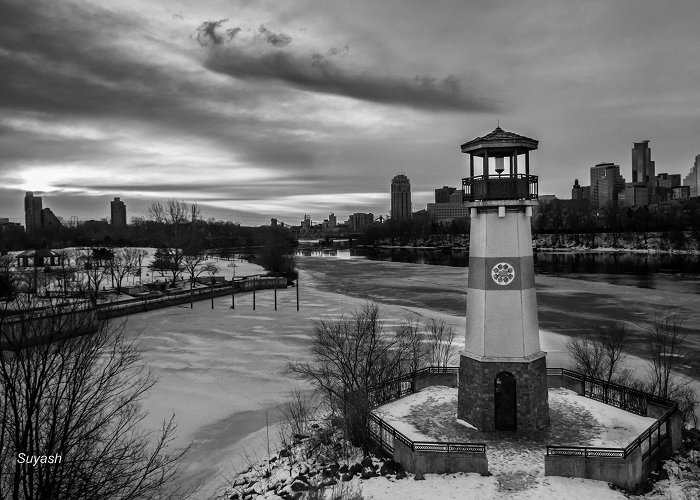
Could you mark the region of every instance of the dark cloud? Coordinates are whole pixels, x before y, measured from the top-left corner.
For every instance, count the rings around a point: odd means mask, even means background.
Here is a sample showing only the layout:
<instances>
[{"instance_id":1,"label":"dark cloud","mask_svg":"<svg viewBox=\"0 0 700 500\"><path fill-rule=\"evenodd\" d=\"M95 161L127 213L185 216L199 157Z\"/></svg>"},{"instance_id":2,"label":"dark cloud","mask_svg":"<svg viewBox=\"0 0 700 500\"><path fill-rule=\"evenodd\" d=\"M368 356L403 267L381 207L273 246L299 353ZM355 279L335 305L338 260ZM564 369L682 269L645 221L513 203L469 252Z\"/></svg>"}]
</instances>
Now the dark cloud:
<instances>
[{"instance_id":1,"label":"dark cloud","mask_svg":"<svg viewBox=\"0 0 700 500\"><path fill-rule=\"evenodd\" d=\"M229 20L227 19L221 19L217 21L204 21L196 30L196 34L195 38L200 45L205 46L210 44L219 45L223 43L225 39L218 31L221 26Z\"/></svg>"},{"instance_id":2,"label":"dark cloud","mask_svg":"<svg viewBox=\"0 0 700 500\"><path fill-rule=\"evenodd\" d=\"M440 78L427 75L405 78L375 70L357 71L342 68L329 57L316 52L309 56L299 55L286 51L271 51L260 53L226 45L211 51L205 63L209 69L241 79L280 81L301 89L316 92L340 95L378 103L438 110L467 111L479 112L496 110L497 106L494 100L468 87L466 79L450 75Z\"/></svg>"},{"instance_id":3,"label":"dark cloud","mask_svg":"<svg viewBox=\"0 0 700 500\"><path fill-rule=\"evenodd\" d=\"M236 35L242 30L240 27L230 28L225 30L224 34L220 33L220 29L229 19L221 19L217 21L204 21L195 31L195 39L201 46L220 45L225 42L233 40Z\"/></svg>"},{"instance_id":4,"label":"dark cloud","mask_svg":"<svg viewBox=\"0 0 700 500\"><path fill-rule=\"evenodd\" d=\"M289 35L282 33L275 33L270 30L264 25L260 25L259 29L259 33L263 35L268 43L276 47L283 47L289 45L293 39Z\"/></svg>"}]
</instances>

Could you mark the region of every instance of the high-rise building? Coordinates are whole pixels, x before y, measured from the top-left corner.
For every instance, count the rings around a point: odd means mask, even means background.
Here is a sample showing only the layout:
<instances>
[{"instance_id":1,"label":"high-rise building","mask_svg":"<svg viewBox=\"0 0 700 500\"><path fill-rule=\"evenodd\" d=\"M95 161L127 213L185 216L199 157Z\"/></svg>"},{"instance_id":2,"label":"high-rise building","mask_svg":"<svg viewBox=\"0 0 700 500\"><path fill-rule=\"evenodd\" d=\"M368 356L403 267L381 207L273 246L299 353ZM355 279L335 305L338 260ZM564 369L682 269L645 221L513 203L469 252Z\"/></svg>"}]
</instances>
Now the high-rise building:
<instances>
[{"instance_id":1,"label":"high-rise building","mask_svg":"<svg viewBox=\"0 0 700 500\"><path fill-rule=\"evenodd\" d=\"M116 229L126 227L126 207L125 203L121 201L119 197L115 197L113 201L110 202L111 210L111 224L112 228Z\"/></svg>"},{"instance_id":2,"label":"high-rise building","mask_svg":"<svg viewBox=\"0 0 700 500\"><path fill-rule=\"evenodd\" d=\"M62 223L50 208L43 208L41 212L41 230L49 232L54 231L62 227Z\"/></svg>"},{"instance_id":3,"label":"high-rise building","mask_svg":"<svg viewBox=\"0 0 700 500\"><path fill-rule=\"evenodd\" d=\"M335 227L337 224L337 219L333 212L330 215L329 213L328 221L331 227Z\"/></svg>"},{"instance_id":4,"label":"high-rise building","mask_svg":"<svg viewBox=\"0 0 700 500\"><path fill-rule=\"evenodd\" d=\"M450 203L450 196L456 192L456 188L448 186L444 186L441 188L435 188L435 203Z\"/></svg>"},{"instance_id":5,"label":"high-rise building","mask_svg":"<svg viewBox=\"0 0 700 500\"><path fill-rule=\"evenodd\" d=\"M632 151L632 183L646 183L651 190L652 190L655 176L655 162L651 160L651 152L648 139L634 144Z\"/></svg>"},{"instance_id":6,"label":"high-rise building","mask_svg":"<svg viewBox=\"0 0 700 500\"><path fill-rule=\"evenodd\" d=\"M612 163L599 163L590 169L591 208L598 208L610 207L618 205L618 195L625 191L625 180L620 174L620 166Z\"/></svg>"},{"instance_id":7,"label":"high-rise building","mask_svg":"<svg viewBox=\"0 0 700 500\"><path fill-rule=\"evenodd\" d=\"M392 179L391 186L391 219L395 221L401 221L410 220L412 216L411 194L410 181L406 175L402 174L398 174Z\"/></svg>"},{"instance_id":8,"label":"high-rise building","mask_svg":"<svg viewBox=\"0 0 700 500\"><path fill-rule=\"evenodd\" d=\"M26 233L30 235L36 234L42 231L42 198L38 196L34 197L33 192L26 192L24 201L25 217L25 223Z\"/></svg>"},{"instance_id":9,"label":"high-rise building","mask_svg":"<svg viewBox=\"0 0 700 500\"><path fill-rule=\"evenodd\" d=\"M685 178L683 182L683 186L689 186L689 197L695 197L700 196L700 176L698 175L700 170L700 155L695 156L695 161L693 167L691 167L690 173Z\"/></svg>"}]
</instances>

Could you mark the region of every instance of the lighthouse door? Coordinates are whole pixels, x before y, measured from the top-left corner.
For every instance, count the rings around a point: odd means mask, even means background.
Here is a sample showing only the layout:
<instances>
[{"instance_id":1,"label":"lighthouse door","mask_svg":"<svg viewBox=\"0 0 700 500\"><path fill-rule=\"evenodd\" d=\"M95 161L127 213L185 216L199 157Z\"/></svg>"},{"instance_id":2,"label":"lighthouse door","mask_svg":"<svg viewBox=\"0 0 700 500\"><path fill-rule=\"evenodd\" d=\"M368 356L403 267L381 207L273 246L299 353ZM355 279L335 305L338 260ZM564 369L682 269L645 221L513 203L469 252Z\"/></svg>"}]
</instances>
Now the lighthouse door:
<instances>
[{"instance_id":1,"label":"lighthouse door","mask_svg":"<svg viewBox=\"0 0 700 500\"><path fill-rule=\"evenodd\" d=\"M495 379L495 385L494 389L495 393L495 430L516 431L517 427L516 385L514 376L508 372L501 372Z\"/></svg>"}]
</instances>

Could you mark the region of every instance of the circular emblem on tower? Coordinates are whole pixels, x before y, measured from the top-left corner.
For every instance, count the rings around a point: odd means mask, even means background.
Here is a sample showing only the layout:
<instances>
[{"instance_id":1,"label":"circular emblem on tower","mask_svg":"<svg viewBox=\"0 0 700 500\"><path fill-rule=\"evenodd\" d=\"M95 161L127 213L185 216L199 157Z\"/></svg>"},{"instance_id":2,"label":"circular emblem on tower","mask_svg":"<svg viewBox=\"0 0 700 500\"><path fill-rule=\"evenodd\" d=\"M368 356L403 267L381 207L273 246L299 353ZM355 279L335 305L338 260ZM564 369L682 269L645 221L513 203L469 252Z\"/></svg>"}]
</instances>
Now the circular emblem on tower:
<instances>
[{"instance_id":1,"label":"circular emblem on tower","mask_svg":"<svg viewBox=\"0 0 700 500\"><path fill-rule=\"evenodd\" d=\"M514 280L515 276L515 271L512 265L506 262L500 262L493 267L491 274L492 279L496 284L504 286L510 284Z\"/></svg>"}]
</instances>

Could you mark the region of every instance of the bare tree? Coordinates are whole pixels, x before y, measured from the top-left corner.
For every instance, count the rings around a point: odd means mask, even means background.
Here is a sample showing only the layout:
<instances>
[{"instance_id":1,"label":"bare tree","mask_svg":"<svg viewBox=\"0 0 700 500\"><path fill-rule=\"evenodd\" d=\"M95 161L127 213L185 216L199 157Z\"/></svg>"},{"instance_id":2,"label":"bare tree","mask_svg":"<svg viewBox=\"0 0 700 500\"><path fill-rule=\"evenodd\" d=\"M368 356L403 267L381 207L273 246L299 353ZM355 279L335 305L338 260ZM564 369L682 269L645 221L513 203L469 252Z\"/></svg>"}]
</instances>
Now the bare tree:
<instances>
[{"instance_id":1,"label":"bare tree","mask_svg":"<svg viewBox=\"0 0 700 500\"><path fill-rule=\"evenodd\" d=\"M217 265L211 262L208 262L202 266L204 272L210 275L211 295L211 308L214 309L214 286L215 282L214 277L215 273L219 270Z\"/></svg>"},{"instance_id":2,"label":"bare tree","mask_svg":"<svg viewBox=\"0 0 700 500\"><path fill-rule=\"evenodd\" d=\"M114 256L109 263L109 270L112 277L112 280L115 285L117 294L121 294L123 280L130 275L134 275L139 266L139 257L142 251L134 248L123 248L114 252Z\"/></svg>"},{"instance_id":3,"label":"bare tree","mask_svg":"<svg viewBox=\"0 0 700 500\"><path fill-rule=\"evenodd\" d=\"M80 252L76 260L78 265L78 268L82 273L85 280L78 283L78 287L86 294L93 306L97 304L97 300L99 297L99 291L107 275L107 270L102 264L101 260L95 256L94 248L89 250Z\"/></svg>"},{"instance_id":4,"label":"bare tree","mask_svg":"<svg viewBox=\"0 0 700 500\"><path fill-rule=\"evenodd\" d=\"M168 263L167 269L172 273L173 285L182 271L184 254L183 249L191 245L196 238L195 232L196 224L201 216L201 211L196 203L191 204L184 201L169 199L165 205L159 202L152 203L148 211L149 215L154 221L159 231L159 236L162 243L160 251L164 253L163 257Z\"/></svg>"},{"instance_id":5,"label":"bare tree","mask_svg":"<svg viewBox=\"0 0 700 500\"><path fill-rule=\"evenodd\" d=\"M667 399L673 391L673 371L679 364L686 337L682 329L682 319L674 313L656 316L652 325L647 329L649 333L649 365L651 370L652 388L654 393Z\"/></svg>"},{"instance_id":6,"label":"bare tree","mask_svg":"<svg viewBox=\"0 0 700 500\"><path fill-rule=\"evenodd\" d=\"M601 340L603 363L606 376L606 380L609 384L620 372L622 363L625 357L624 351L627 347L628 343L629 335L626 325L623 323L616 323L613 326L599 329Z\"/></svg>"},{"instance_id":7,"label":"bare tree","mask_svg":"<svg viewBox=\"0 0 700 500\"><path fill-rule=\"evenodd\" d=\"M28 302L21 312L0 311L0 331L3 343L0 349L0 498L73 499L111 499L172 498L177 471L176 465L184 451L169 451L175 427L172 420L164 422L161 430L154 435L139 428L144 415L139 403L155 382L141 360L133 338L129 339L124 326L98 321L94 311L75 306L69 311L46 308L39 312Z\"/></svg>"},{"instance_id":8,"label":"bare tree","mask_svg":"<svg viewBox=\"0 0 700 500\"><path fill-rule=\"evenodd\" d=\"M206 259L203 253L197 252L196 253L184 255L183 262L183 270L188 273L190 286L190 306L193 307L193 299L196 280L202 273L207 272L203 265Z\"/></svg>"},{"instance_id":9,"label":"bare tree","mask_svg":"<svg viewBox=\"0 0 700 500\"><path fill-rule=\"evenodd\" d=\"M413 318L408 318L399 325L395 330L395 335L397 342L397 348L401 354L401 358L400 369L401 373L408 373L416 371L424 366L429 355L428 346L420 332L420 322Z\"/></svg>"},{"instance_id":10,"label":"bare tree","mask_svg":"<svg viewBox=\"0 0 700 500\"><path fill-rule=\"evenodd\" d=\"M290 363L288 372L308 381L322 391L328 402L332 412L340 417L346 434L351 441L367 450L371 444L368 432L368 419L371 408L370 388L389 380L398 370L400 359L396 349L397 341L385 335L377 306L370 303L348 316L342 314L340 318L322 317L314 323L311 344L312 362Z\"/></svg>"},{"instance_id":11,"label":"bare tree","mask_svg":"<svg viewBox=\"0 0 700 500\"><path fill-rule=\"evenodd\" d=\"M599 343L587 337L569 337L567 340L567 348L577 371L587 376L602 379L605 373L605 353L602 344Z\"/></svg>"},{"instance_id":12,"label":"bare tree","mask_svg":"<svg viewBox=\"0 0 700 500\"><path fill-rule=\"evenodd\" d=\"M442 319L438 320L432 319L426 324L428 341L428 354L430 366L445 367L449 366L451 360L454 353L454 340L455 332L452 326L448 324Z\"/></svg>"}]
</instances>

